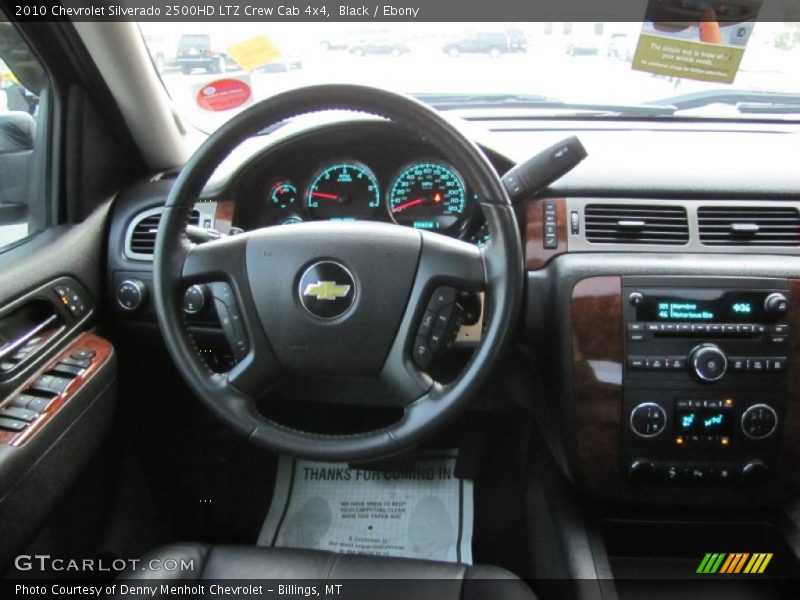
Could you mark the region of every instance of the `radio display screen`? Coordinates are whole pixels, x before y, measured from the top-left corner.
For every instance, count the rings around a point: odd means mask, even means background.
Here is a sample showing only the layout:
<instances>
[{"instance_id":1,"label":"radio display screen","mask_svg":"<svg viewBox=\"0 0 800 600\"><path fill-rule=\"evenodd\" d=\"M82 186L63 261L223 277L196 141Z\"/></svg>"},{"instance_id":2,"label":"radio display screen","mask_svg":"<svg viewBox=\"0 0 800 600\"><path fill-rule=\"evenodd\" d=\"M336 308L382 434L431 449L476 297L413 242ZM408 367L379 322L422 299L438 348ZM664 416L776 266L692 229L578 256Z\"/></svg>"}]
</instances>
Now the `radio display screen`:
<instances>
[{"instance_id":1,"label":"radio display screen","mask_svg":"<svg viewBox=\"0 0 800 600\"><path fill-rule=\"evenodd\" d=\"M718 409L704 409L680 409L675 411L675 431L680 434L687 435L697 434L718 435L730 435L732 431L732 412Z\"/></svg>"},{"instance_id":2,"label":"radio display screen","mask_svg":"<svg viewBox=\"0 0 800 600\"><path fill-rule=\"evenodd\" d=\"M764 292L734 291L700 291L675 294L668 292L662 294L649 289L643 301L637 308L637 319L641 321L673 322L724 323L751 322L763 322L765 318L763 305L764 299L768 294Z\"/></svg>"}]
</instances>

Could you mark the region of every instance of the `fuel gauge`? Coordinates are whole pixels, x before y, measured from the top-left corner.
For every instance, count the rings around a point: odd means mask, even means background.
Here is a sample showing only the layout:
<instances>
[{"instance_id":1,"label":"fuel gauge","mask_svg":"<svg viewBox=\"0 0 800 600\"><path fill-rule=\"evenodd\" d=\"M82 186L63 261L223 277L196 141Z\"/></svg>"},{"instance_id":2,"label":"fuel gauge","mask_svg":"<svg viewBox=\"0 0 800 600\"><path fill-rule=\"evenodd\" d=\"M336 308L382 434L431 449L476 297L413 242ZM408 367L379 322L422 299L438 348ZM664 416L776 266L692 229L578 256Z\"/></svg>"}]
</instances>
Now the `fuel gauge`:
<instances>
[{"instance_id":1,"label":"fuel gauge","mask_svg":"<svg viewBox=\"0 0 800 600\"><path fill-rule=\"evenodd\" d=\"M295 185L290 180L278 180L271 186L268 197L268 200L273 207L282 210L299 209L298 196L298 191Z\"/></svg>"}]
</instances>

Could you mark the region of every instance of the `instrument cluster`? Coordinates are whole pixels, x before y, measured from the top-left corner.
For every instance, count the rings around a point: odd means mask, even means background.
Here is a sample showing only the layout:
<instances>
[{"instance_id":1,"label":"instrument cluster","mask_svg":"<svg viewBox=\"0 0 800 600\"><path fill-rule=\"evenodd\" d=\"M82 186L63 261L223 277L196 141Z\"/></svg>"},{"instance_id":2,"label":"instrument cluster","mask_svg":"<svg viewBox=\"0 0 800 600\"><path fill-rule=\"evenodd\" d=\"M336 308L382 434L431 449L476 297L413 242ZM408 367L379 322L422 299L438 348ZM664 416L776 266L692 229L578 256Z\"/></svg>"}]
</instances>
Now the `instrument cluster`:
<instances>
[{"instance_id":1,"label":"instrument cluster","mask_svg":"<svg viewBox=\"0 0 800 600\"><path fill-rule=\"evenodd\" d=\"M304 221L369 220L389 220L401 225L422 229L434 230L454 236L462 230L471 207L469 193L463 178L452 166L441 160L433 158L424 158L405 164L395 172L389 181L381 182L371 168L363 162L352 159L336 159L323 162L303 181L284 175L269 177L263 192L267 220L276 225L288 225Z\"/></svg>"}]
</instances>

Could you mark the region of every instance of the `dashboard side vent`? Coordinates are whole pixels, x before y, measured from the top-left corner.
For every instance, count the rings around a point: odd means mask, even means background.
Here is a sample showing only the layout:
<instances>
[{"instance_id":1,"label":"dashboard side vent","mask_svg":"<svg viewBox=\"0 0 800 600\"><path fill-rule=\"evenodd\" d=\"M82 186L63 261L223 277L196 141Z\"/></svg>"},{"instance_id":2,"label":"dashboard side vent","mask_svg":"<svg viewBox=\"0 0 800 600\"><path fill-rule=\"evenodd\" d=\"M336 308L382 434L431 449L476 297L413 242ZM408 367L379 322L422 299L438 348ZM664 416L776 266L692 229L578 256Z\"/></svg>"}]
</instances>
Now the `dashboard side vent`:
<instances>
[{"instance_id":1,"label":"dashboard side vent","mask_svg":"<svg viewBox=\"0 0 800 600\"><path fill-rule=\"evenodd\" d=\"M698 221L701 244L716 246L748 246L793 247L800 246L800 215L796 207L765 206L761 207L733 206L700 206L698 210Z\"/></svg>"},{"instance_id":2,"label":"dashboard side vent","mask_svg":"<svg viewBox=\"0 0 800 600\"><path fill-rule=\"evenodd\" d=\"M134 218L128 229L125 241L125 253L128 258L143 260L152 260L158 228L163 209L159 208L142 212ZM191 225L199 225L200 217L199 211L193 209L189 221Z\"/></svg>"},{"instance_id":3,"label":"dashboard side vent","mask_svg":"<svg viewBox=\"0 0 800 600\"><path fill-rule=\"evenodd\" d=\"M682 207L662 205L594 204L585 205L584 211L586 240L591 243L624 244L683 245L689 243L689 228L686 210Z\"/></svg>"}]
</instances>

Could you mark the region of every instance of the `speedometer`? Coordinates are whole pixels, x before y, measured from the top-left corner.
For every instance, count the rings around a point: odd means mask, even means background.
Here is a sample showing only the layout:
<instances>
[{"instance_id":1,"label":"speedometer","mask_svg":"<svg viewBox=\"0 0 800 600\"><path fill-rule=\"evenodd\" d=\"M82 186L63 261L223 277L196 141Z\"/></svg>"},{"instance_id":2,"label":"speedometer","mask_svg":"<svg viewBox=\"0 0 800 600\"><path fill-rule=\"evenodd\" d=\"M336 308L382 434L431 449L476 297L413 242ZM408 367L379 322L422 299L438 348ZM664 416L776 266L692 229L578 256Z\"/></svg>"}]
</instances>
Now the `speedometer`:
<instances>
[{"instance_id":1,"label":"speedometer","mask_svg":"<svg viewBox=\"0 0 800 600\"><path fill-rule=\"evenodd\" d=\"M387 199L389 214L396 223L422 229L449 229L457 223L466 209L467 196L464 182L453 168L440 161L424 161L411 164L402 170L391 185Z\"/></svg>"},{"instance_id":2,"label":"speedometer","mask_svg":"<svg viewBox=\"0 0 800 600\"><path fill-rule=\"evenodd\" d=\"M365 165L352 161L343 161L323 168L315 175L310 184L306 196L306 207L309 215L316 219L341 220L351 220L370 219L380 204L380 190L374 175Z\"/></svg>"}]
</instances>

